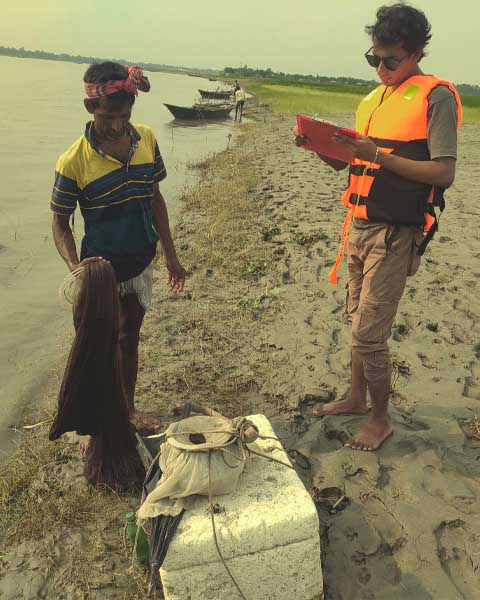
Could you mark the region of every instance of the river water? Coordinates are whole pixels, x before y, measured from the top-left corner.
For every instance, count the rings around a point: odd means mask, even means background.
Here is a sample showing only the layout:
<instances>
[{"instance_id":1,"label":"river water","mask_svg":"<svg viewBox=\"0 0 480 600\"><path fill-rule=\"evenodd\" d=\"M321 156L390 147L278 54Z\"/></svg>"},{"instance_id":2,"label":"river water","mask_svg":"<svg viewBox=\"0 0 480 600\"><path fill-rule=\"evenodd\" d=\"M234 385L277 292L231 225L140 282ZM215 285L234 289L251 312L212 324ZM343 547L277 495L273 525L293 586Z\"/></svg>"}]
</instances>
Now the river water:
<instances>
[{"instance_id":1,"label":"river water","mask_svg":"<svg viewBox=\"0 0 480 600\"><path fill-rule=\"evenodd\" d=\"M83 105L83 74L87 66L72 63L1 57L0 61L0 73L3 84L0 96L0 169L1 175L0 198L0 453L8 452L18 435L12 427L21 421L23 410L31 403L39 402L64 353L65 335L72 328L70 307L58 299L58 287L68 271L53 245L49 204L56 158L82 134L89 116ZM162 102L181 105L191 105L197 95L197 88L216 89L217 84L197 77L165 73L148 73L151 84L150 94L139 94L133 110L132 122L148 124L155 132L168 174L161 186L173 223L181 206L179 200L186 186L192 185L194 176L187 166L227 147L232 131L232 121L208 123L177 124ZM84 231L80 214L76 220L77 246Z\"/></svg>"}]
</instances>

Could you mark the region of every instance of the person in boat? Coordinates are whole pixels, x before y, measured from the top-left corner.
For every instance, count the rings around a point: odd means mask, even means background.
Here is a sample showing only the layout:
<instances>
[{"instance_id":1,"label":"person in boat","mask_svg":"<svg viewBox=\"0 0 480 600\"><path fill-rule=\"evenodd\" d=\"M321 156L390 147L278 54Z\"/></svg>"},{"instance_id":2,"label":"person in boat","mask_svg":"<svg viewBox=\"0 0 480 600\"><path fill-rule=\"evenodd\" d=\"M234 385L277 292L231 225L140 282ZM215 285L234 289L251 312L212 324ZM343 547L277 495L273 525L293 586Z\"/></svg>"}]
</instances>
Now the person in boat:
<instances>
[{"instance_id":1,"label":"person in boat","mask_svg":"<svg viewBox=\"0 0 480 600\"><path fill-rule=\"evenodd\" d=\"M371 411L367 422L345 446L362 450L375 450L392 434L393 428L388 415L388 402L391 389L392 365L387 343L408 276L413 276L420 266L421 256L437 227L435 208L444 209L443 191L452 185L455 177L457 150L457 132L461 122L462 107L458 93L451 83L423 73L419 65L431 36L431 27L424 13L403 3L379 7L374 25L366 27L372 45L365 55L369 65L375 68L381 84L359 103L356 114L357 138L341 135L336 136L336 141L352 152L354 159L350 166L349 185L342 199L348 210L337 260L330 274L330 283L336 283L336 274L345 249L348 263L347 310L352 329L351 386L346 399L323 405L315 415L367 414L367 388L371 399ZM320 156L326 163L338 171L348 164ZM298 146L306 142L294 127Z\"/></svg>"},{"instance_id":2,"label":"person in boat","mask_svg":"<svg viewBox=\"0 0 480 600\"><path fill-rule=\"evenodd\" d=\"M53 214L52 232L57 250L71 272L92 261L105 260L110 262L116 277L120 299L120 327L119 340L124 381L130 416L139 426L148 429L156 429L161 425L159 420L135 409L134 395L138 369L138 348L140 331L145 313L152 301L152 264L159 239L163 250L170 292L180 292L184 286L185 272L177 257L170 230L166 204L158 185L166 176L166 170L154 134L148 126L134 125L129 120L138 91L149 92L149 81L138 67L127 67L114 62L93 63L87 70L84 77L85 95L84 106L93 119L87 122L84 133L57 161L51 203ZM82 213L85 229L79 257L69 221L78 204Z\"/></svg>"},{"instance_id":3,"label":"person in boat","mask_svg":"<svg viewBox=\"0 0 480 600\"><path fill-rule=\"evenodd\" d=\"M246 95L243 89L239 87L235 94L235 121L241 122Z\"/></svg>"},{"instance_id":4,"label":"person in boat","mask_svg":"<svg viewBox=\"0 0 480 600\"><path fill-rule=\"evenodd\" d=\"M241 87L238 81L236 80L235 79L232 91L232 94L235 95L235 94L240 88Z\"/></svg>"}]
</instances>

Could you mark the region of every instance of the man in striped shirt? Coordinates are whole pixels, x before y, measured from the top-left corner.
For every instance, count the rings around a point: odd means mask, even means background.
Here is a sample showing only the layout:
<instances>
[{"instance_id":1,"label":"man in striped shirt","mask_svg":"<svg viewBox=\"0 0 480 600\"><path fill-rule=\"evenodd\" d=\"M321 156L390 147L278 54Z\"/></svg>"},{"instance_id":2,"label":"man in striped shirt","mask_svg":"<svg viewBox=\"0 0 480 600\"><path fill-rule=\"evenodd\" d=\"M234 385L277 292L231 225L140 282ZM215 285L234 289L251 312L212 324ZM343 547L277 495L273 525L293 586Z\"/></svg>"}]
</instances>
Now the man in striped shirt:
<instances>
[{"instance_id":1,"label":"man in striped shirt","mask_svg":"<svg viewBox=\"0 0 480 600\"><path fill-rule=\"evenodd\" d=\"M147 126L130 124L130 117L137 90L148 91L150 86L140 69L111 62L90 65L84 76L86 96L84 103L93 120L87 123L85 132L57 161L51 208L54 214L52 229L57 250L71 271L88 261L107 260L112 264L119 286L121 313L120 341L124 374L124 379L131 416L141 426L151 429L159 428L161 422L134 409L134 394L138 368L138 350L139 334L145 312L150 307L152 291L152 261L155 255L157 240L162 244L168 275L168 286L173 293L183 290L185 271L177 259L171 235L166 205L158 186L167 174L153 133ZM79 258L69 221L78 204L82 213L85 229Z\"/></svg>"}]
</instances>

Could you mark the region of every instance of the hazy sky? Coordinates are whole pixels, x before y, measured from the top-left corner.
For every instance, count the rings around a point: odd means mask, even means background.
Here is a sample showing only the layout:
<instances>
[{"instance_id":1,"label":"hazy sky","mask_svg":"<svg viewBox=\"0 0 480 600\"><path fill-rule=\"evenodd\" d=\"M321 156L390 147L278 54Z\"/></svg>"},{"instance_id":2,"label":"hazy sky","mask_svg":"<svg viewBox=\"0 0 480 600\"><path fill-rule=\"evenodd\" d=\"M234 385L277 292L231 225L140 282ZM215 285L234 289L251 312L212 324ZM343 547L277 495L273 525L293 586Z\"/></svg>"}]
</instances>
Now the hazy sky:
<instances>
[{"instance_id":1,"label":"hazy sky","mask_svg":"<svg viewBox=\"0 0 480 600\"><path fill-rule=\"evenodd\" d=\"M370 45L363 26L373 22L376 9L384 2L369 0L242 0L238 2L221 0L130 0L11 0L2 3L0 23L0 45L95 56L205 68L220 68L245 64L254 67L270 67L274 70L337 76L344 75L374 79L374 70L367 66L362 54ZM445 1L441 0L417 0L413 5L425 11L433 27L433 38L429 48L429 56L423 61L423 70L459 83L480 83L478 65L480 22L480 2L476 0Z\"/></svg>"}]
</instances>

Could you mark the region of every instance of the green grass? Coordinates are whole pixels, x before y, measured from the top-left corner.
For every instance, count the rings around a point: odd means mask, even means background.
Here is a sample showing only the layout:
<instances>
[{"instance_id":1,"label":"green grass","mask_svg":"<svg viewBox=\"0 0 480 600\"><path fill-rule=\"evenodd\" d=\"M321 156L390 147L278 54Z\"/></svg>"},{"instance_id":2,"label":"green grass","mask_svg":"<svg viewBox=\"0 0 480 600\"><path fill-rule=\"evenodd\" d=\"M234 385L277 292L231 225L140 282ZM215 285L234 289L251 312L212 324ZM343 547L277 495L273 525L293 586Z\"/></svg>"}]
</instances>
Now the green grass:
<instances>
[{"instance_id":1,"label":"green grass","mask_svg":"<svg viewBox=\"0 0 480 600\"><path fill-rule=\"evenodd\" d=\"M465 110L466 109L480 109L480 95L474 95L462 94L461 96L462 104Z\"/></svg>"},{"instance_id":2,"label":"green grass","mask_svg":"<svg viewBox=\"0 0 480 600\"><path fill-rule=\"evenodd\" d=\"M267 83L269 84L255 84L247 86L248 91L257 95L262 103L270 104L276 112L290 113L294 114L299 113L309 114L314 113L324 114L353 113L364 93L355 94L341 91L325 90L315 86L307 86L279 85Z\"/></svg>"},{"instance_id":3,"label":"green grass","mask_svg":"<svg viewBox=\"0 0 480 600\"><path fill-rule=\"evenodd\" d=\"M374 85L360 85L320 82L322 83L305 82L290 80L285 80L272 78L268 79L258 79L250 81L256 82L262 85L269 85L289 87L293 88L310 89L331 93L347 93L364 96L376 86Z\"/></svg>"},{"instance_id":4,"label":"green grass","mask_svg":"<svg viewBox=\"0 0 480 600\"><path fill-rule=\"evenodd\" d=\"M465 123L480 123L480 96L463 94L462 93L461 97L463 108L463 119Z\"/></svg>"},{"instance_id":5,"label":"green grass","mask_svg":"<svg viewBox=\"0 0 480 600\"><path fill-rule=\"evenodd\" d=\"M464 107L463 114L463 123L480 123L480 108L473 108L466 106L468 107Z\"/></svg>"},{"instance_id":6,"label":"green grass","mask_svg":"<svg viewBox=\"0 0 480 600\"><path fill-rule=\"evenodd\" d=\"M307 83L269 80L261 79L252 79L242 82L246 89L257 96L262 103L271 105L274 111L291 114L310 114L314 113L323 114L353 114L359 102L372 88L367 86L328 84L323 83L318 85ZM480 123L480 96L475 95L461 94L463 109L463 119L465 123Z\"/></svg>"}]
</instances>

